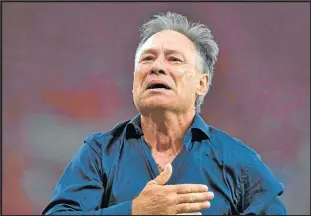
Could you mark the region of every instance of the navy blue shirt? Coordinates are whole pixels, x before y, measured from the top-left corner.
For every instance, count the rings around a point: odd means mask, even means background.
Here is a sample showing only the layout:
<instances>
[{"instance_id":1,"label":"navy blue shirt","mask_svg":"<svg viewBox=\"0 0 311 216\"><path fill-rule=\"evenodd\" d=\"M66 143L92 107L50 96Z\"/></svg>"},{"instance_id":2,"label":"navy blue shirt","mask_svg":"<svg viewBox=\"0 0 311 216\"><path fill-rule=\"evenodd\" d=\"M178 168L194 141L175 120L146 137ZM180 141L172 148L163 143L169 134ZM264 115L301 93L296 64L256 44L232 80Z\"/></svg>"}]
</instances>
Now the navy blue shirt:
<instances>
[{"instance_id":1,"label":"navy blue shirt","mask_svg":"<svg viewBox=\"0 0 311 216\"><path fill-rule=\"evenodd\" d=\"M42 214L63 214L100 215L125 214L130 215L132 211L132 201L142 190L147 183L159 174L158 168L149 148L145 141L140 122L140 114L131 120L117 125L107 133L95 133L85 138L84 143L66 168L56 186L54 193L50 202L44 210ZM167 184L205 184L215 195L211 202L211 208L202 210L201 214L221 215L270 214L287 214L286 209L279 196L283 193L284 187L255 151L248 147L239 140L230 136L222 131L205 123L201 116L196 114L191 126L187 131L184 137L184 147L172 162L173 172Z\"/></svg>"}]
</instances>

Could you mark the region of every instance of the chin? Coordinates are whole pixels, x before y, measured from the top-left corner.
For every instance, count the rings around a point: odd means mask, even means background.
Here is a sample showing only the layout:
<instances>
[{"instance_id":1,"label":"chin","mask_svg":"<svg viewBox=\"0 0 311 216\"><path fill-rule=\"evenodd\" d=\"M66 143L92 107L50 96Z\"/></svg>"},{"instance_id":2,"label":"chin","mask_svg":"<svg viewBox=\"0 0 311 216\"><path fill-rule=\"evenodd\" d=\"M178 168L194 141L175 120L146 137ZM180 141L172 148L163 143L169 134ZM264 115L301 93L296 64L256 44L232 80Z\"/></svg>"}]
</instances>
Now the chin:
<instances>
[{"instance_id":1,"label":"chin","mask_svg":"<svg viewBox=\"0 0 311 216\"><path fill-rule=\"evenodd\" d=\"M140 113L147 113L159 111L172 110L173 107L171 103L165 103L161 101L155 101L153 102L145 102L141 104L138 105L137 108Z\"/></svg>"},{"instance_id":2,"label":"chin","mask_svg":"<svg viewBox=\"0 0 311 216\"><path fill-rule=\"evenodd\" d=\"M136 107L139 112L143 114L146 113L161 111L162 112L172 110L170 111L176 110L176 106L179 106L176 100L176 98L172 98L165 96L164 98L163 95L155 95L151 97L134 97L134 102Z\"/></svg>"},{"instance_id":3,"label":"chin","mask_svg":"<svg viewBox=\"0 0 311 216\"><path fill-rule=\"evenodd\" d=\"M144 106L146 109L150 109L159 110L168 109L172 108L172 105L171 104L161 103L157 102L157 103L144 104L143 108Z\"/></svg>"}]
</instances>

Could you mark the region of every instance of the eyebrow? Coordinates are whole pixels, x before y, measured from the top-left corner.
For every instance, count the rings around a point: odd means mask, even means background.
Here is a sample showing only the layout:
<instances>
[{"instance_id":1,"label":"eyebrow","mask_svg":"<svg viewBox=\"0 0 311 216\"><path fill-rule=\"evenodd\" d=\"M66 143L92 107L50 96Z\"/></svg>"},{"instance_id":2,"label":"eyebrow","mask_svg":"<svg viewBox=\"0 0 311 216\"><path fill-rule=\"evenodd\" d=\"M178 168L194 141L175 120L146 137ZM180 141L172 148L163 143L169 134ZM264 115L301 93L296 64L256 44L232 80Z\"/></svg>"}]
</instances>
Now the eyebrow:
<instances>
[{"instance_id":1,"label":"eyebrow","mask_svg":"<svg viewBox=\"0 0 311 216\"><path fill-rule=\"evenodd\" d=\"M173 54L177 54L182 55L183 59L184 57L184 55L180 52L176 50L168 49L164 49L165 56L166 55ZM141 53L141 56L147 53L156 54L158 51L158 49L150 48L145 50Z\"/></svg>"}]
</instances>

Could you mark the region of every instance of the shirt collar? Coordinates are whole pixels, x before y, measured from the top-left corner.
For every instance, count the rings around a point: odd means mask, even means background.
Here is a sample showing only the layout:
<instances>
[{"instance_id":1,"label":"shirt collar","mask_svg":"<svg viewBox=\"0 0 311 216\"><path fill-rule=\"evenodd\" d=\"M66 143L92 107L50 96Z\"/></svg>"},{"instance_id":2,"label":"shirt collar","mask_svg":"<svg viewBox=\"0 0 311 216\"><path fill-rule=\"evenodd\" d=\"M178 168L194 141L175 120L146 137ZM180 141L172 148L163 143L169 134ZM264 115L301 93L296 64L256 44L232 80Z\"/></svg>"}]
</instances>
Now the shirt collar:
<instances>
[{"instance_id":1,"label":"shirt collar","mask_svg":"<svg viewBox=\"0 0 311 216\"><path fill-rule=\"evenodd\" d=\"M186 135L191 131L192 133L192 140L200 140L208 138L209 139L210 137L210 133L209 126L203 119L199 114L196 114L192 123L189 129L187 130ZM133 119L129 121L126 127L126 137L127 139L132 138L138 138L143 135L143 133L141 127L141 123L140 118L141 120L141 114L137 114Z\"/></svg>"},{"instance_id":2,"label":"shirt collar","mask_svg":"<svg viewBox=\"0 0 311 216\"><path fill-rule=\"evenodd\" d=\"M209 126L203 119L199 114L196 114L193 121L192 126L191 124L190 129L192 132L192 137L195 138L199 137L200 138L207 139L205 138L210 138L210 133Z\"/></svg>"},{"instance_id":3,"label":"shirt collar","mask_svg":"<svg viewBox=\"0 0 311 216\"><path fill-rule=\"evenodd\" d=\"M137 114L134 118L130 120L126 126L126 137L127 139L132 138L138 138L143 135L143 133L141 127L141 120L140 122L141 115L139 114Z\"/></svg>"}]
</instances>

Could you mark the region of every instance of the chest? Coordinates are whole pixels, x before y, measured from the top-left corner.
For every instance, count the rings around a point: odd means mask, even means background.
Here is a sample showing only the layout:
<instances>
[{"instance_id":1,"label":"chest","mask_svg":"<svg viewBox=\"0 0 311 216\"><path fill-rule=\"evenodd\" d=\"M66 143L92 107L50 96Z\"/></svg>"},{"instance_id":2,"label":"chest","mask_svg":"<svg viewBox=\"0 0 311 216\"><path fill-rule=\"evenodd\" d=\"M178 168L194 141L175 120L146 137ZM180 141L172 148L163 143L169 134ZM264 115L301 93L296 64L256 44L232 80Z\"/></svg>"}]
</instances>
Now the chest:
<instances>
[{"instance_id":1,"label":"chest","mask_svg":"<svg viewBox=\"0 0 311 216\"><path fill-rule=\"evenodd\" d=\"M166 161L159 158L154 158L154 161L150 160L151 152L149 156L142 150L137 149L133 150L129 149L123 152L111 170L108 177L107 187L104 194L105 206L111 206L124 201L133 200L143 189L148 182L156 177L159 173L156 163L157 160L161 163L166 163ZM214 192L215 197L211 202L211 208L201 211L202 214L219 215L228 214L230 210L231 195L223 180L222 172L209 161L207 157L203 157L196 152L186 154L180 154L173 158L171 157L173 170L172 176L167 184L171 185L178 184L204 184L209 187L210 191Z\"/></svg>"}]
</instances>

